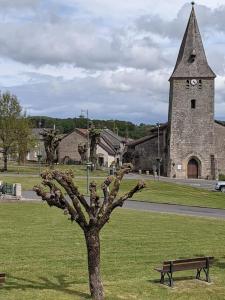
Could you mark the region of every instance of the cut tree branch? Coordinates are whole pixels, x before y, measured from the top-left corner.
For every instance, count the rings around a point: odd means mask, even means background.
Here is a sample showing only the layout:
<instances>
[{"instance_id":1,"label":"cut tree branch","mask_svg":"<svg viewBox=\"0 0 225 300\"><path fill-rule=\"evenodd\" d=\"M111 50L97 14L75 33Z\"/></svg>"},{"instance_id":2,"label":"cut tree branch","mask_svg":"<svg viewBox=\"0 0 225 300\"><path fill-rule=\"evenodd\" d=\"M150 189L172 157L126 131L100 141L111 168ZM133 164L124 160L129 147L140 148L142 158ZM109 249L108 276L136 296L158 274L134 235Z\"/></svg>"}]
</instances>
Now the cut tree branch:
<instances>
[{"instance_id":1,"label":"cut tree branch","mask_svg":"<svg viewBox=\"0 0 225 300\"><path fill-rule=\"evenodd\" d=\"M106 210L100 218L99 221L98 226L99 224L99 231L109 219L111 214L116 207L122 207L125 201L128 199L132 198L134 194L142 190L146 186L144 182L142 181L140 181L136 186L127 193L122 196L114 202L107 206Z\"/></svg>"},{"instance_id":2,"label":"cut tree branch","mask_svg":"<svg viewBox=\"0 0 225 300\"><path fill-rule=\"evenodd\" d=\"M83 212L78 198L76 194L73 193L73 191L70 186L72 179L71 177L72 173L68 171L64 173L56 170L51 171L47 170L41 174L41 177L45 180L51 181L52 180L56 180L65 190L72 201L74 207L79 217L78 222L79 220L79 225L83 228L85 228L88 224L86 220L85 216ZM80 194L77 188L77 194L80 195ZM87 201L84 198L85 202Z\"/></svg>"},{"instance_id":3,"label":"cut tree branch","mask_svg":"<svg viewBox=\"0 0 225 300\"><path fill-rule=\"evenodd\" d=\"M100 199L98 195L97 194L97 186L96 182L92 181L94 182L91 182L89 186L90 196L90 206L92 213L94 219L95 219L97 214L100 207Z\"/></svg>"},{"instance_id":4,"label":"cut tree branch","mask_svg":"<svg viewBox=\"0 0 225 300\"><path fill-rule=\"evenodd\" d=\"M37 193L37 195L41 197L43 201L45 201L47 202L49 206L54 206L64 210L64 214L69 214L70 216L71 221L77 221L78 217L76 210L73 207L65 198L62 193L60 189L55 189L53 194L53 191L49 192L51 193L44 191L44 190L41 186L34 186L33 190ZM50 186L52 185L48 182L45 182L45 185Z\"/></svg>"},{"instance_id":5,"label":"cut tree branch","mask_svg":"<svg viewBox=\"0 0 225 300\"><path fill-rule=\"evenodd\" d=\"M120 186L122 180L125 174L127 174L131 172L133 168L133 165L129 163L128 164L124 164L118 172L117 170L115 181L114 181L112 189L109 195L108 205L110 205L116 197L118 193Z\"/></svg>"},{"instance_id":6,"label":"cut tree branch","mask_svg":"<svg viewBox=\"0 0 225 300\"><path fill-rule=\"evenodd\" d=\"M102 206L99 212L99 215L103 215L102 214L105 210L108 202L109 200L109 194L110 192L109 187L112 182L113 182L114 178L113 176L108 176L104 182L102 183L101 188L102 189L104 198Z\"/></svg>"}]
</instances>

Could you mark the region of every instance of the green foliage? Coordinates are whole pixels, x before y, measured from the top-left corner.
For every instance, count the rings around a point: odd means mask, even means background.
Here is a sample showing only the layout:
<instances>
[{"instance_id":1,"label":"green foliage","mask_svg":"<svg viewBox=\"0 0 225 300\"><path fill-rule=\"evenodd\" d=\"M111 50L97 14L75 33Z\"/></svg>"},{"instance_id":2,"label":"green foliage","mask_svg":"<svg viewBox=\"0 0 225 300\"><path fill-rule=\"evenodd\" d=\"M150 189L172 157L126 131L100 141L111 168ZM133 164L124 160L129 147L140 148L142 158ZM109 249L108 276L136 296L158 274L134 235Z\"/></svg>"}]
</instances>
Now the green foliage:
<instances>
[{"instance_id":1,"label":"green foliage","mask_svg":"<svg viewBox=\"0 0 225 300\"><path fill-rule=\"evenodd\" d=\"M225 174L219 174L219 180L221 181L225 181Z\"/></svg>"},{"instance_id":2,"label":"green foliage","mask_svg":"<svg viewBox=\"0 0 225 300\"><path fill-rule=\"evenodd\" d=\"M16 96L12 95L8 92L7 92L0 95L0 146L2 149L4 160L4 165L3 170L7 170L7 163L8 155L14 153L19 154L19 161L23 161L29 148L32 143L30 124L26 117L22 112L22 108L20 105Z\"/></svg>"},{"instance_id":3,"label":"green foliage","mask_svg":"<svg viewBox=\"0 0 225 300\"><path fill-rule=\"evenodd\" d=\"M30 120L27 119L25 115L23 117L19 118L18 122L17 133L17 144L18 160L19 164L24 163L26 159L27 152L33 148L35 147L36 141L34 136L32 135L31 126Z\"/></svg>"},{"instance_id":4,"label":"green foliage","mask_svg":"<svg viewBox=\"0 0 225 300\"><path fill-rule=\"evenodd\" d=\"M17 131L18 121L21 116L21 113L22 109L18 101L16 96L12 95L8 92L7 92L0 95L0 146L5 149L10 148L14 143L15 145Z\"/></svg>"},{"instance_id":5,"label":"green foliage","mask_svg":"<svg viewBox=\"0 0 225 300\"><path fill-rule=\"evenodd\" d=\"M96 128L107 128L120 135L121 136L130 138L137 139L144 136L149 134L150 129L152 129L153 125L144 124L136 125L131 122L126 121L112 120L97 120L93 119L95 120L90 120ZM33 116L29 117L34 127L39 127L39 123L41 122L41 128L51 128L55 125L58 130L62 133L67 133L71 132L75 128L87 128L87 119L83 117L75 118L65 118L67 119L52 118L44 116Z\"/></svg>"}]
</instances>

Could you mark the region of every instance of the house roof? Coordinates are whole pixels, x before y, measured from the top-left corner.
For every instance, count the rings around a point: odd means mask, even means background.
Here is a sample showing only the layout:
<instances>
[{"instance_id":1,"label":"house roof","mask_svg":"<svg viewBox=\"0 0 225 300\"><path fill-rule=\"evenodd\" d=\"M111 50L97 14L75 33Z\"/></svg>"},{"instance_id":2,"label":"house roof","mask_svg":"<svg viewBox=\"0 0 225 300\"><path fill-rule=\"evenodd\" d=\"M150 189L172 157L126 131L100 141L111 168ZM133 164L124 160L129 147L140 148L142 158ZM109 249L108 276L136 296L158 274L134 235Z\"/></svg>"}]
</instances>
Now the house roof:
<instances>
[{"instance_id":1,"label":"house roof","mask_svg":"<svg viewBox=\"0 0 225 300\"><path fill-rule=\"evenodd\" d=\"M127 144L129 146L127 147L132 147L145 142L154 138L158 136L158 128L156 125L155 127L151 129L150 134L137 140L132 141ZM162 131L166 129L168 125L168 123L162 123L164 124L160 124L159 131L160 131L160 135L162 135Z\"/></svg>"},{"instance_id":2,"label":"house roof","mask_svg":"<svg viewBox=\"0 0 225 300\"><path fill-rule=\"evenodd\" d=\"M208 64L203 45L198 25L196 16L195 14L194 5L193 5L189 19L184 36L182 41L177 60L175 67L170 79L175 78L215 78L216 76Z\"/></svg>"},{"instance_id":3,"label":"house roof","mask_svg":"<svg viewBox=\"0 0 225 300\"><path fill-rule=\"evenodd\" d=\"M214 120L216 121L214 122L222 126L225 126L225 121Z\"/></svg>"},{"instance_id":4,"label":"house roof","mask_svg":"<svg viewBox=\"0 0 225 300\"><path fill-rule=\"evenodd\" d=\"M132 147L145 142L152 139L153 138L157 137L157 134L153 134L146 136L139 139L131 142L127 144L128 147Z\"/></svg>"},{"instance_id":5,"label":"house roof","mask_svg":"<svg viewBox=\"0 0 225 300\"><path fill-rule=\"evenodd\" d=\"M32 128L32 133L35 137L37 139L42 140L43 138L40 133L44 131L42 130L47 130L51 128Z\"/></svg>"},{"instance_id":6,"label":"house roof","mask_svg":"<svg viewBox=\"0 0 225 300\"><path fill-rule=\"evenodd\" d=\"M126 142L124 138L119 136L110 130L108 129L102 129L101 132L101 137L102 141L100 141L99 146L103 148L104 150L108 152L109 155L115 155L117 149L120 149L120 145L122 142ZM72 132L76 131L77 133L86 138L87 138L87 129L83 128L75 128ZM67 134L62 138L64 138L70 135L71 133Z\"/></svg>"},{"instance_id":7,"label":"house roof","mask_svg":"<svg viewBox=\"0 0 225 300\"><path fill-rule=\"evenodd\" d=\"M116 152L117 151L115 151L110 147L109 147L105 144L100 141L99 146L105 150L109 155L114 156L115 156Z\"/></svg>"},{"instance_id":8,"label":"house roof","mask_svg":"<svg viewBox=\"0 0 225 300\"><path fill-rule=\"evenodd\" d=\"M75 128L74 131L75 131L81 134L81 135L86 137L87 135L87 129L81 128Z\"/></svg>"},{"instance_id":9,"label":"house roof","mask_svg":"<svg viewBox=\"0 0 225 300\"><path fill-rule=\"evenodd\" d=\"M121 137L111 131L112 130L107 129L103 129L101 132L101 137L105 142L106 143L115 151L120 148L121 143L125 142L124 141L124 138Z\"/></svg>"}]
</instances>

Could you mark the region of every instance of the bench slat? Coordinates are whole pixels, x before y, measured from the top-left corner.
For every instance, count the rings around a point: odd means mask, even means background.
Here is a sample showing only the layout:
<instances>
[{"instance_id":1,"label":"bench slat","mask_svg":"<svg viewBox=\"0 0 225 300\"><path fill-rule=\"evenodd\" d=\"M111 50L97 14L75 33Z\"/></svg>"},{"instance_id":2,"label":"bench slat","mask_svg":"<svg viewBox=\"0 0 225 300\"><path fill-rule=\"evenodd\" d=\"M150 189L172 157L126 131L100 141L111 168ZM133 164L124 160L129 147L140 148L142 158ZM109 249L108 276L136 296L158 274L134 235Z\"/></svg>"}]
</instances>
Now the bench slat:
<instances>
[{"instance_id":1,"label":"bench slat","mask_svg":"<svg viewBox=\"0 0 225 300\"><path fill-rule=\"evenodd\" d=\"M184 259L172 260L168 261L164 261L163 264L163 265L167 265L168 264L169 266L172 261L173 263L173 264L185 262L189 262L200 261L206 261L206 259L207 257L197 257L199 258ZM208 257L209 258L209 262L212 262L214 258L215 257Z\"/></svg>"},{"instance_id":2,"label":"bench slat","mask_svg":"<svg viewBox=\"0 0 225 300\"><path fill-rule=\"evenodd\" d=\"M213 262L214 257L200 257L196 258L186 259L181 259L170 261L164 261L163 265L162 266L155 269L156 271L161 272L168 272L170 271L171 263L172 265L173 271L178 271L196 269L207 268L207 258L208 260L209 266L211 266Z\"/></svg>"},{"instance_id":3,"label":"bench slat","mask_svg":"<svg viewBox=\"0 0 225 300\"><path fill-rule=\"evenodd\" d=\"M173 267L173 271L189 270L194 269L206 268L207 266L206 262L192 262L188 263L183 263L177 264L173 264L172 269ZM170 266L168 265L162 267L163 271L168 271L170 270Z\"/></svg>"}]
</instances>

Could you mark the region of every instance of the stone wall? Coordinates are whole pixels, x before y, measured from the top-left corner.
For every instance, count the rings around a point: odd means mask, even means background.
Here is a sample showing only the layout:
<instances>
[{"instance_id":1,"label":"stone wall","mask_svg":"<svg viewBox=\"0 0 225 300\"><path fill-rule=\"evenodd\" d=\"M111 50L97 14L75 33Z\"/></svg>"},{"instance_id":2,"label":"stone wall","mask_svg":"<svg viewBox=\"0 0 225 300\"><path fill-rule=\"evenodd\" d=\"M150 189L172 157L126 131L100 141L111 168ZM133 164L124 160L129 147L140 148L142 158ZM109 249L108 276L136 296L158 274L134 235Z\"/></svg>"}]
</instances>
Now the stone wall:
<instances>
[{"instance_id":1,"label":"stone wall","mask_svg":"<svg viewBox=\"0 0 225 300\"><path fill-rule=\"evenodd\" d=\"M157 134L145 141L136 145L135 144L135 148L133 152L133 159L132 163L133 163L135 171L141 170L144 171L148 170L151 173L153 173L154 168L158 168L157 157L158 159L158 138ZM160 164L161 166L161 174L162 176L165 172L166 168L165 167L166 162L165 159L165 155L166 137L165 139L166 130L160 132L159 140L160 144L160 149L159 153L162 160Z\"/></svg>"},{"instance_id":2,"label":"stone wall","mask_svg":"<svg viewBox=\"0 0 225 300\"><path fill-rule=\"evenodd\" d=\"M169 116L169 130L168 141L169 147L168 176L172 177L183 178L187 178L187 166L188 162L192 157L199 161L199 177L204 178L212 178L215 170L212 170L212 157L215 156L214 141L214 79L202 79L201 88L198 84L187 88L185 79L182 80L176 79L171 81ZM192 108L191 102L194 98L195 102L195 108Z\"/></svg>"},{"instance_id":3,"label":"stone wall","mask_svg":"<svg viewBox=\"0 0 225 300\"><path fill-rule=\"evenodd\" d=\"M59 157L59 161L60 163L64 163L65 158L66 160L69 159L76 162L80 162L81 158L79 153L78 151L78 147L79 143L82 143L83 144L87 142L87 140L85 136L83 136L75 130L74 131L63 138L59 145L58 152Z\"/></svg>"},{"instance_id":4,"label":"stone wall","mask_svg":"<svg viewBox=\"0 0 225 300\"><path fill-rule=\"evenodd\" d=\"M104 162L103 166L108 167L110 167L111 163L115 160L115 157L111 155L99 145L97 145L97 152L98 160L101 156L104 160Z\"/></svg>"},{"instance_id":5,"label":"stone wall","mask_svg":"<svg viewBox=\"0 0 225 300\"><path fill-rule=\"evenodd\" d=\"M215 144L217 161L218 173L221 174L225 174L225 126L219 124L215 122Z\"/></svg>"}]
</instances>

